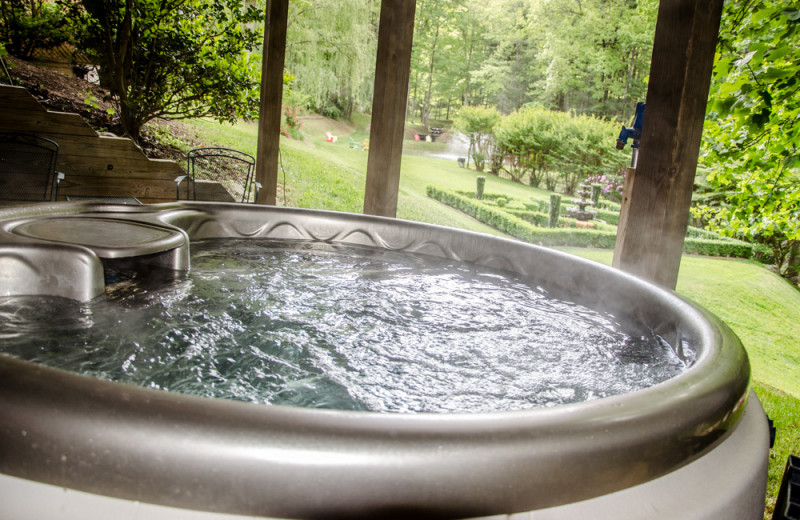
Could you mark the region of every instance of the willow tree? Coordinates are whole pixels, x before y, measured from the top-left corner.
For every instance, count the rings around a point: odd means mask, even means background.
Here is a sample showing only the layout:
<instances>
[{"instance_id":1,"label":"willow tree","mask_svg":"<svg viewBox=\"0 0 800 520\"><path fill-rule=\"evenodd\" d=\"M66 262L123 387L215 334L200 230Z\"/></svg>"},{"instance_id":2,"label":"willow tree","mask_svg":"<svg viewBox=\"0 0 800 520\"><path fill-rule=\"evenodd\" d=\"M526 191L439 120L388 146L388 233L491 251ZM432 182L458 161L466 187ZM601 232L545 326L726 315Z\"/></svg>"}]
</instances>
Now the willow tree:
<instances>
[{"instance_id":1,"label":"willow tree","mask_svg":"<svg viewBox=\"0 0 800 520\"><path fill-rule=\"evenodd\" d=\"M374 76L379 6L379 0L349 0L345 2L334 0L293 0L290 4L287 34L286 69L294 78L292 88L306 96L306 104L317 111L329 116L349 118L353 110L366 108L370 105Z\"/></svg>"}]
</instances>

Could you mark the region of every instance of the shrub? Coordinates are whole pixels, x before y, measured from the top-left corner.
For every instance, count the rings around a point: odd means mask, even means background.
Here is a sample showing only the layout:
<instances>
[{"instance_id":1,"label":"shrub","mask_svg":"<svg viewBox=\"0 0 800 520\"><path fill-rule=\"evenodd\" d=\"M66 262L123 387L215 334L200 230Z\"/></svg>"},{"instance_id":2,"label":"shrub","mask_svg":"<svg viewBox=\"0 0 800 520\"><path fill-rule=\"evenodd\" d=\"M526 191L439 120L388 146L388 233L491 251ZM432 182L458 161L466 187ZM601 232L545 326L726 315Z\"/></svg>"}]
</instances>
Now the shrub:
<instances>
[{"instance_id":1,"label":"shrub","mask_svg":"<svg viewBox=\"0 0 800 520\"><path fill-rule=\"evenodd\" d=\"M596 218L605 222L612 225L618 225L619 221L619 211L611 211L600 209L596 209L597 213Z\"/></svg>"},{"instance_id":2,"label":"shrub","mask_svg":"<svg viewBox=\"0 0 800 520\"><path fill-rule=\"evenodd\" d=\"M36 49L49 49L58 46L70 40L70 32L64 12L60 5L42 0L33 0L24 2L11 0L1 0L0 5L0 43L4 44L8 52L12 55L22 59L29 59Z\"/></svg>"},{"instance_id":3,"label":"shrub","mask_svg":"<svg viewBox=\"0 0 800 520\"><path fill-rule=\"evenodd\" d=\"M473 106L463 106L454 120L454 127L468 137L470 154L478 171L483 172L486 160L494 156L494 140L492 131L500 116L499 112L493 108ZM491 164L491 170L495 172L496 164Z\"/></svg>"},{"instance_id":4,"label":"shrub","mask_svg":"<svg viewBox=\"0 0 800 520\"><path fill-rule=\"evenodd\" d=\"M627 155L609 146L609 138L614 136L616 127L609 122L593 117L556 112L539 108L527 107L503 117L495 127L495 137L497 149L507 156L507 172L514 181L520 182L528 174L530 186L538 187L543 179L550 191L554 190L557 180L562 180L566 194L572 194L580 183L589 176L618 171L627 161Z\"/></svg>"},{"instance_id":5,"label":"shrub","mask_svg":"<svg viewBox=\"0 0 800 520\"><path fill-rule=\"evenodd\" d=\"M739 258L751 258L754 256L753 245L742 241L724 240L712 240L700 238L686 238L684 242L684 252L691 254L710 256L732 257Z\"/></svg>"},{"instance_id":6,"label":"shrub","mask_svg":"<svg viewBox=\"0 0 800 520\"><path fill-rule=\"evenodd\" d=\"M561 197L555 194L551 194L550 199L550 206L548 222L548 228L554 228L558 226L558 221L561 209L560 203L561 201Z\"/></svg>"},{"instance_id":7,"label":"shrub","mask_svg":"<svg viewBox=\"0 0 800 520\"><path fill-rule=\"evenodd\" d=\"M559 222L566 227L542 227L545 222L549 222L549 215L529 209L523 210L503 209L480 202L470 197L431 186L427 186L427 195L471 216L484 223L527 242L551 246L586 247L613 249L616 241L616 229L598 222L591 223L595 229L573 228L576 224L574 219L559 217ZM684 249L686 253L712 256L752 258L762 261L771 259L771 255L765 247L731 239L719 238L715 239L694 237L709 237L709 232L692 227L688 232L688 236L684 242ZM534 207L529 203L525 203L525 208ZM501 196L494 195L495 200Z\"/></svg>"},{"instance_id":8,"label":"shrub","mask_svg":"<svg viewBox=\"0 0 800 520\"><path fill-rule=\"evenodd\" d=\"M320 114L326 117L331 119L338 120L342 119L342 111L339 107L334 104L327 104L324 106L319 108Z\"/></svg>"},{"instance_id":9,"label":"shrub","mask_svg":"<svg viewBox=\"0 0 800 520\"><path fill-rule=\"evenodd\" d=\"M483 198L486 178L483 176L478 176L476 179L476 193L475 197L479 200Z\"/></svg>"}]
</instances>

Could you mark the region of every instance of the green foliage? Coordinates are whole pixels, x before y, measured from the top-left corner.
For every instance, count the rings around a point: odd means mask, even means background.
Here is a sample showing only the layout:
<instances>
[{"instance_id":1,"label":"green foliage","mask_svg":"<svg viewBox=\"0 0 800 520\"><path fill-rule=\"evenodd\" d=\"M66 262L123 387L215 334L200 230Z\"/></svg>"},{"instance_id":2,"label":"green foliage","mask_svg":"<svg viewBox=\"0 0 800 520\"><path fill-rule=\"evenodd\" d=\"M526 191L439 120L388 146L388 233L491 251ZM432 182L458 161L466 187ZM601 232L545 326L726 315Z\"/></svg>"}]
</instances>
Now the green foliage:
<instances>
[{"instance_id":1,"label":"green foliage","mask_svg":"<svg viewBox=\"0 0 800 520\"><path fill-rule=\"evenodd\" d=\"M486 179L484 176L478 176L476 179L476 193L475 198L479 200L483 198Z\"/></svg>"},{"instance_id":2,"label":"green foliage","mask_svg":"<svg viewBox=\"0 0 800 520\"><path fill-rule=\"evenodd\" d=\"M550 201L548 223L548 228L553 228L557 227L561 210L560 201L561 203L561 197L555 193L550 196Z\"/></svg>"},{"instance_id":3,"label":"green foliage","mask_svg":"<svg viewBox=\"0 0 800 520\"><path fill-rule=\"evenodd\" d=\"M82 49L90 55L99 66L101 84L111 91L123 131L132 138L138 139L142 126L148 121L161 116L176 118L212 116L222 121L234 122L237 118L252 116L257 108L259 79L258 57L250 53L260 44L263 19L263 6L256 3L245 4L240 0L218 0L211 2L200 0L84 0L73 4L71 18Z\"/></svg>"},{"instance_id":4,"label":"green foliage","mask_svg":"<svg viewBox=\"0 0 800 520\"><path fill-rule=\"evenodd\" d=\"M534 15L542 42L539 56L545 67L541 72L542 76L532 91L532 98L547 107L559 110L622 117L627 116L637 100L644 100L647 87L646 81L654 36L658 0L642 0L610 2L603 0L542 0L535 3Z\"/></svg>"},{"instance_id":5,"label":"green foliage","mask_svg":"<svg viewBox=\"0 0 800 520\"><path fill-rule=\"evenodd\" d=\"M417 0L416 8L407 112L412 121L432 127L431 119L450 119L450 112L460 106L491 105L506 114L530 104L561 111L598 114L606 117L627 118L636 102L645 96L658 0L579 0ZM295 76L298 90L308 96L315 111L349 119L354 110L367 109L371 101L380 3L375 0L323 1L294 0L290 2L286 68ZM495 157L478 150L486 161Z\"/></svg>"},{"instance_id":6,"label":"green foliage","mask_svg":"<svg viewBox=\"0 0 800 520\"><path fill-rule=\"evenodd\" d=\"M378 3L368 0L349 0L345 2L334 0L291 0L290 5L285 66L295 78L293 88L307 96L309 108L334 119L349 119L354 111L365 110L370 106L373 86L377 36Z\"/></svg>"},{"instance_id":7,"label":"green foliage","mask_svg":"<svg viewBox=\"0 0 800 520\"><path fill-rule=\"evenodd\" d=\"M493 152L493 128L500 119L500 115L496 108L472 106L465 106L459 110L454 122L454 128L469 137L469 149L474 160L476 168L480 173L484 170L485 161Z\"/></svg>"},{"instance_id":8,"label":"green foliage","mask_svg":"<svg viewBox=\"0 0 800 520\"><path fill-rule=\"evenodd\" d=\"M0 0L0 43L4 44L8 52L12 55L22 59L30 59L36 49L50 49L70 40L70 31L62 7L58 4L44 0Z\"/></svg>"},{"instance_id":9,"label":"green foliage","mask_svg":"<svg viewBox=\"0 0 800 520\"><path fill-rule=\"evenodd\" d=\"M616 240L616 228L596 222L589 223L594 229L571 229L568 233L563 226L573 227L578 225L574 219L566 219L560 215L562 210L559 195L552 193L548 216L534 211L504 210L508 200L504 197L485 193L484 199L496 200L496 205L491 205L472 199L467 196L428 185L427 190L428 196L453 207L492 227L528 242L539 243L550 246L567 246L613 248ZM696 237L688 236L684 242L684 252L691 254L743 258L751 258L755 256L754 245L737 240L720 238L706 232L698 231ZM542 228L543 223L549 227Z\"/></svg>"},{"instance_id":10,"label":"green foliage","mask_svg":"<svg viewBox=\"0 0 800 520\"><path fill-rule=\"evenodd\" d=\"M495 127L495 136L498 152L507 157L506 170L512 179L519 182L527 174L532 186L538 186L543 179L549 191L554 191L557 180L562 183L567 194L572 194L580 183L589 176L615 172L622 168L627 160L626 155L615 148L612 142L616 127L609 122L593 117L556 112L532 107L527 107L503 117Z\"/></svg>"},{"instance_id":11,"label":"green foliage","mask_svg":"<svg viewBox=\"0 0 800 520\"><path fill-rule=\"evenodd\" d=\"M772 249L773 263L786 275L791 274L790 254L800 242L800 193L796 188L800 178L800 94L800 8L779 0L757 0L752 2L740 0L726 3L705 133L705 161L713 169L708 176L709 184L724 197L722 203L707 199L693 213L720 233L765 244Z\"/></svg>"}]
</instances>

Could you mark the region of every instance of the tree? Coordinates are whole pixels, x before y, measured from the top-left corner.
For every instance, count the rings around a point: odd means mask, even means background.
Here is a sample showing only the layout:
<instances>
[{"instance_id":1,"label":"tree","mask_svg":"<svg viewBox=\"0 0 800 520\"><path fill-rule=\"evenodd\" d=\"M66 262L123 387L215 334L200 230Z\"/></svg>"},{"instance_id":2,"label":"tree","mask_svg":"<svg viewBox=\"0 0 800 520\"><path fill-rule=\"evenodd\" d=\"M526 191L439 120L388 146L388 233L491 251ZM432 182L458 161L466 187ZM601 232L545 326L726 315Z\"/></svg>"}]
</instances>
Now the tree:
<instances>
[{"instance_id":1,"label":"tree","mask_svg":"<svg viewBox=\"0 0 800 520\"><path fill-rule=\"evenodd\" d=\"M468 156L472 156L475 162L476 169L481 172L483 171L485 162L490 153L490 148L493 143L493 129L495 125L500 119L500 115L495 108L465 106L459 112L455 120L454 125L457 130L468 136L469 140L469 149Z\"/></svg>"},{"instance_id":2,"label":"tree","mask_svg":"<svg viewBox=\"0 0 800 520\"><path fill-rule=\"evenodd\" d=\"M695 214L705 219L710 227L723 234L766 244L771 248L774 262L784 275L791 275L794 269L788 259L800 242L800 192L796 189L800 181L800 94L800 6L796 3L792 6L781 0L738 0L726 4L705 129L704 160L711 169L709 181L717 190L728 194L726 204L712 207L708 205L695 209Z\"/></svg>"},{"instance_id":3,"label":"tree","mask_svg":"<svg viewBox=\"0 0 800 520\"><path fill-rule=\"evenodd\" d=\"M418 109L422 125L427 125L429 120L432 108L435 102L434 95L438 88L437 78L442 76L443 64L448 60L441 55L447 51L447 38L453 30L453 25L456 20L455 16L461 8L464 0L418 0L415 17L415 25L411 63L410 113L413 114Z\"/></svg>"},{"instance_id":4,"label":"tree","mask_svg":"<svg viewBox=\"0 0 800 520\"><path fill-rule=\"evenodd\" d=\"M293 88L307 97L309 107L331 117L349 119L353 110L366 108L371 104L374 75L379 7L377 0L351 0L344 2L332 0L293 0L290 4L287 38L286 67L295 78Z\"/></svg>"},{"instance_id":5,"label":"tree","mask_svg":"<svg viewBox=\"0 0 800 520\"><path fill-rule=\"evenodd\" d=\"M544 45L539 57L546 62L546 72L536 91L535 99L550 108L566 111L572 110L606 116L626 116L631 112L636 101L644 99L655 28L655 21L658 2L654 0L539 0L533 15L538 21L537 27L544 37Z\"/></svg>"},{"instance_id":6,"label":"tree","mask_svg":"<svg viewBox=\"0 0 800 520\"><path fill-rule=\"evenodd\" d=\"M472 75L483 60L488 46L486 39L486 29L481 18L475 9L470 6L465 6L456 13L454 21L453 46L454 53L450 60L452 64L449 68L451 72L451 84L458 89L460 100L464 106L474 104L472 93Z\"/></svg>"},{"instance_id":7,"label":"tree","mask_svg":"<svg viewBox=\"0 0 800 520\"><path fill-rule=\"evenodd\" d=\"M524 106L533 100L533 87L543 76L543 63L540 57L542 46L541 28L533 15L531 0L499 0L492 3L481 2L474 0L472 7L484 21L487 26L485 40L487 41L486 58L481 62L472 75L474 88L472 92L479 93L480 97L471 101L495 105L502 113L507 114Z\"/></svg>"},{"instance_id":8,"label":"tree","mask_svg":"<svg viewBox=\"0 0 800 520\"><path fill-rule=\"evenodd\" d=\"M84 0L74 5L73 18L79 30L80 47L93 57L99 67L101 84L110 90L124 134L138 141L143 124L157 117L179 118L212 116L220 120L231 121L254 114L258 104L259 57L249 53L260 45L264 8L254 3L246 5L240 0Z\"/></svg>"},{"instance_id":9,"label":"tree","mask_svg":"<svg viewBox=\"0 0 800 520\"><path fill-rule=\"evenodd\" d=\"M58 5L44 0L0 0L0 44L5 44L6 50L11 54L22 59L29 59L37 49L48 49L56 47L69 40L69 32L64 14Z\"/></svg>"},{"instance_id":10,"label":"tree","mask_svg":"<svg viewBox=\"0 0 800 520\"><path fill-rule=\"evenodd\" d=\"M495 126L495 137L498 149L507 156L507 171L514 181L520 182L524 175L529 175L529 184L537 187L543 179L551 192L555 189L557 180L561 180L565 193L572 194L580 183L591 176L617 172L626 162L626 154L617 150L612 144L615 132L615 125L599 118L582 115L576 115L531 107L526 107L506 116Z\"/></svg>"}]
</instances>

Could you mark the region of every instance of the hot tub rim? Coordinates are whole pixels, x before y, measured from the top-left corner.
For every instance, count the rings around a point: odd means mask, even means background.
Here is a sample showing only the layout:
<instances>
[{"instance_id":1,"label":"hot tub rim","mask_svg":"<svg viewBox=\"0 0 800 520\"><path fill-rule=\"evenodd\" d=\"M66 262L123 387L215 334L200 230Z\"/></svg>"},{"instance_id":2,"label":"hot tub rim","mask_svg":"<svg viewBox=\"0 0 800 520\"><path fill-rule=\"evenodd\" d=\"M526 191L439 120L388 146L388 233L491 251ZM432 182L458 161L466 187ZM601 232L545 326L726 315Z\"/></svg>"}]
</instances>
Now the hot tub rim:
<instances>
[{"instance_id":1,"label":"hot tub rim","mask_svg":"<svg viewBox=\"0 0 800 520\"><path fill-rule=\"evenodd\" d=\"M501 238L424 224L324 211L268 208L267 212L306 216L322 219L377 222L382 226L404 226L441 233L456 233L465 240L497 240L496 244L511 248L523 248L551 258L556 263L567 261L584 269L598 270L634 290L641 291L685 315L705 345L693 365L685 373L652 387L628 394L552 408L507 412L444 415L438 414L390 415L266 406L254 414L250 404L171 394L94 379L87 384L95 393L123 396L126 400L149 404L133 414L153 412L152 403L163 403L195 411L202 418L210 406L216 412L228 408L234 416L256 416L267 423L284 422L282 428L301 428L307 435L329 437L335 429L339 452L345 443L341 437L350 437L354 454L364 453L364 435L373 436L373 465L379 462L387 431L391 432L392 443L426 440L433 444L468 442L474 436L516 446L532 430L549 430L553 436L566 434L555 426L568 424L571 438L603 439L621 436L628 442L647 444L644 437L655 440L668 431L673 437L670 449L680 451L680 457L648 469L638 476L639 481L647 481L688 463L714 447L736 423L746 403L750 375L746 355L738 340L728 328L706 311L667 291L610 268L558 252ZM191 229L178 224L203 218L213 226L229 212L242 216L242 207L228 204L180 203L145 207L140 211L123 210L137 219L153 219L184 229L192 237ZM28 466L9 454L14 446L32 454L29 443L33 430L21 437L13 434L13 421L0 419L0 432L4 430L8 448L0 450L0 472L70 487L75 475L65 477L59 462L57 446L44 456L51 459L49 475L29 473ZM24 390L43 373L46 377L50 369L0 356L0 369L29 379L26 385L12 389L11 378L0 378L0 409L10 406L8 396L33 397ZM174 506L175 496L157 497L136 494L123 497ZM54 397L67 395L66 389L42 391L40 406L47 408ZM516 511L532 509L530 502L521 501L513 494L504 500ZM565 498L543 497L534 508L556 505ZM264 214L265 208L253 209L244 207L245 219ZM90 210L113 214L117 209L91 204ZM613 451L617 457L625 457L618 438ZM701 376L702 372L713 367L716 378ZM70 384L85 376L68 373ZM597 489L587 494L595 496L614 489ZM656 452L665 449L662 442L649 447ZM83 447L83 458L90 458L91 448ZM208 427L215 430L220 426L208 418ZM74 417L73 426L79 432L80 417ZM74 435L76 443L91 432ZM479 448L472 446L458 457ZM720 370L719 355L726 361ZM165 418L162 429L173 420ZM183 497L176 502L186 507ZM33 366L20 368L19 362ZM627 478L625 485L636 484ZM59 210L62 204L50 205Z\"/></svg>"}]
</instances>

